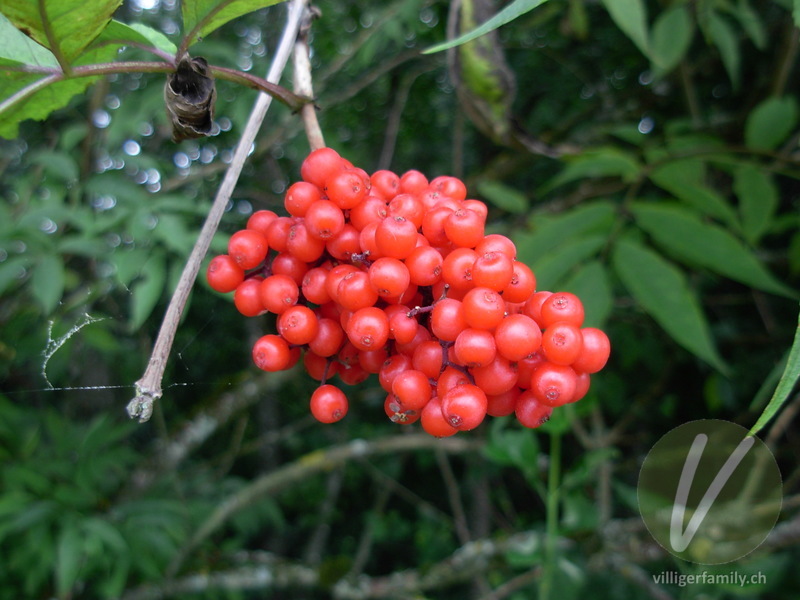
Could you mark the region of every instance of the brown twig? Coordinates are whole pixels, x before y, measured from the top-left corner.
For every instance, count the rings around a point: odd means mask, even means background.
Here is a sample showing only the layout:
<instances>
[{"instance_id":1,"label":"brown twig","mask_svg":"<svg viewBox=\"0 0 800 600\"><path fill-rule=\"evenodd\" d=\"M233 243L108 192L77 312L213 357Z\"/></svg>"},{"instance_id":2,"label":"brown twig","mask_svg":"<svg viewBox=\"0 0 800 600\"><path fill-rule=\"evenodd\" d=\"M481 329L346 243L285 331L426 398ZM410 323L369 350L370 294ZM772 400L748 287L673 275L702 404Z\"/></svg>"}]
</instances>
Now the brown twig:
<instances>
[{"instance_id":1,"label":"brown twig","mask_svg":"<svg viewBox=\"0 0 800 600\"><path fill-rule=\"evenodd\" d=\"M148 364L144 374L136 383L136 395L127 406L128 415L145 423L152 414L154 402L162 396L162 381L168 358L185 305L211 241L217 229L262 122L271 103L272 97L261 92L258 97L229 167L196 243L182 273L166 312ZM293 0L290 7L286 25L267 78L271 82L277 82L284 69L298 32L307 0Z\"/></svg>"},{"instance_id":2,"label":"brown twig","mask_svg":"<svg viewBox=\"0 0 800 600\"><path fill-rule=\"evenodd\" d=\"M305 12L301 26L295 44L293 58L293 85L296 94L310 98L314 98L308 40L308 34L314 19L321 15L315 7L308 7ZM300 115L304 126L311 151L325 147L325 141L316 114L316 106L311 101L300 108Z\"/></svg>"}]
</instances>

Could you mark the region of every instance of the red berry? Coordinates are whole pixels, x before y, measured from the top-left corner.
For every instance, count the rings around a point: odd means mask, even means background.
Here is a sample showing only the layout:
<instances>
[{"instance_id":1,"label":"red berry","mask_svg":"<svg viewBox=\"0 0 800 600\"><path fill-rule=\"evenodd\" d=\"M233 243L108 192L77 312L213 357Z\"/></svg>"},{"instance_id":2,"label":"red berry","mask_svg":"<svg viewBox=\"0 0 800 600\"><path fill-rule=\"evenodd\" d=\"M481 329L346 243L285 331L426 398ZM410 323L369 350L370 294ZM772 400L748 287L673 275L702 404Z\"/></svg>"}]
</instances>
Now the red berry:
<instances>
[{"instance_id":1,"label":"red berry","mask_svg":"<svg viewBox=\"0 0 800 600\"><path fill-rule=\"evenodd\" d=\"M536 428L547 422L550 418L553 408L539 401L533 393L529 391L524 391L517 399L515 410L516 416L519 422L524 426L530 428Z\"/></svg>"},{"instance_id":2,"label":"red berry","mask_svg":"<svg viewBox=\"0 0 800 600\"><path fill-rule=\"evenodd\" d=\"M328 424L336 422L342 419L347 414L349 405L346 396L341 390L330 384L326 384L317 388L313 393L310 400L310 409L312 414L318 421Z\"/></svg>"},{"instance_id":3,"label":"red berry","mask_svg":"<svg viewBox=\"0 0 800 600\"><path fill-rule=\"evenodd\" d=\"M595 328L581 328L582 345L582 349L578 357L571 365L574 370L578 372L589 373L595 373L601 370L605 366L610 354L610 342L607 336L602 330Z\"/></svg>"},{"instance_id":4,"label":"red berry","mask_svg":"<svg viewBox=\"0 0 800 600\"><path fill-rule=\"evenodd\" d=\"M371 306L356 310L347 323L346 332L351 343L361 351L381 349L387 342L389 333L389 323L385 312L378 308Z\"/></svg>"},{"instance_id":5,"label":"red berry","mask_svg":"<svg viewBox=\"0 0 800 600\"><path fill-rule=\"evenodd\" d=\"M466 384L453 387L442 397L442 412L445 419L450 425L461 431L472 430L482 422L487 414L488 402L486 395L479 387L471 384Z\"/></svg>"},{"instance_id":6,"label":"red berry","mask_svg":"<svg viewBox=\"0 0 800 600\"><path fill-rule=\"evenodd\" d=\"M528 316L520 314L506 316L495 328L494 337L499 354L511 361L518 361L524 359L538 351L541 346L542 334L538 324Z\"/></svg>"},{"instance_id":7,"label":"red berry","mask_svg":"<svg viewBox=\"0 0 800 600\"><path fill-rule=\"evenodd\" d=\"M325 191L329 199L337 206L341 209L351 209L358 205L367 195L367 187L362 177L358 172L351 170L344 170L335 174L326 181Z\"/></svg>"},{"instance_id":8,"label":"red berry","mask_svg":"<svg viewBox=\"0 0 800 600\"><path fill-rule=\"evenodd\" d=\"M284 206L286 210L291 216L298 217L304 217L312 204L322 199L322 193L319 187L313 184L302 181L293 184L289 187L284 197Z\"/></svg>"},{"instance_id":9,"label":"red berry","mask_svg":"<svg viewBox=\"0 0 800 600\"><path fill-rule=\"evenodd\" d=\"M227 293L234 291L244 280L245 273L243 268L232 258L228 255L223 254L215 257L211 260L207 268L207 280L211 288L218 292Z\"/></svg>"},{"instance_id":10,"label":"red berry","mask_svg":"<svg viewBox=\"0 0 800 600\"><path fill-rule=\"evenodd\" d=\"M509 415L515 412L517 400L521 393L519 388L515 387L506 392L496 395L487 395L487 414L494 417L501 417Z\"/></svg>"},{"instance_id":11,"label":"red berry","mask_svg":"<svg viewBox=\"0 0 800 600\"><path fill-rule=\"evenodd\" d=\"M312 310L305 306L300 305L296 305L289 308L280 315L277 322L277 327L278 331L290 344L297 345L302 345L307 344L316 337L319 329L319 322L316 316Z\"/></svg>"},{"instance_id":12,"label":"red berry","mask_svg":"<svg viewBox=\"0 0 800 600\"><path fill-rule=\"evenodd\" d=\"M541 315L540 323L543 328L547 328L553 323L561 321L569 322L580 328L583 323L584 317L584 309L581 300L574 294L567 292L557 292L547 297L542 304L540 309Z\"/></svg>"},{"instance_id":13,"label":"red berry","mask_svg":"<svg viewBox=\"0 0 800 600\"><path fill-rule=\"evenodd\" d=\"M444 219L444 230L447 238L457 246L469 248L473 248L484 238L484 219L477 213L469 209L460 208Z\"/></svg>"},{"instance_id":14,"label":"red berry","mask_svg":"<svg viewBox=\"0 0 800 600\"><path fill-rule=\"evenodd\" d=\"M477 367L489 364L494 360L497 352L494 335L487 331L478 329L468 328L462 331L455 340L454 350L456 358L460 364L469 367Z\"/></svg>"},{"instance_id":15,"label":"red berry","mask_svg":"<svg viewBox=\"0 0 800 600\"><path fill-rule=\"evenodd\" d=\"M313 151L306 157L301 166L300 172L304 181L317 185L320 189L324 188L326 180L337 172L345 168L345 162L337 152L331 148L326 147Z\"/></svg>"},{"instance_id":16,"label":"red berry","mask_svg":"<svg viewBox=\"0 0 800 600\"><path fill-rule=\"evenodd\" d=\"M329 357L338 353L342 346L345 336L343 329L338 322L332 319L323 317L318 320L317 334L308 343L309 349L320 356L325 357Z\"/></svg>"},{"instance_id":17,"label":"red berry","mask_svg":"<svg viewBox=\"0 0 800 600\"><path fill-rule=\"evenodd\" d=\"M270 334L258 339L254 345L252 351L252 356L255 364L259 369L270 372L281 371L291 366L292 354L285 339L278 335Z\"/></svg>"},{"instance_id":18,"label":"red berry","mask_svg":"<svg viewBox=\"0 0 800 600\"><path fill-rule=\"evenodd\" d=\"M430 286L436 283L441 279L443 259L441 253L431 246L417 246L404 261L408 271L411 283L420 286Z\"/></svg>"},{"instance_id":19,"label":"red berry","mask_svg":"<svg viewBox=\"0 0 800 600\"><path fill-rule=\"evenodd\" d=\"M442 411L440 398L434 396L422 410L421 419L422 428L429 434L439 438L452 436L459 431L447 422Z\"/></svg>"},{"instance_id":20,"label":"red berry","mask_svg":"<svg viewBox=\"0 0 800 600\"><path fill-rule=\"evenodd\" d=\"M513 261L513 269L511 281L502 291L504 300L508 303L521 303L527 301L534 292L536 285L536 279L532 270L526 265L519 261Z\"/></svg>"},{"instance_id":21,"label":"red berry","mask_svg":"<svg viewBox=\"0 0 800 600\"><path fill-rule=\"evenodd\" d=\"M432 395L432 387L429 382L426 374L418 370L408 370L397 375L394 379L392 385L392 392L399 400L402 405L407 409L418 411L422 409L428 402Z\"/></svg>"},{"instance_id":22,"label":"red berry","mask_svg":"<svg viewBox=\"0 0 800 600\"><path fill-rule=\"evenodd\" d=\"M455 341L458 336L468 325L465 316L464 308L462 302L454 299L446 298L435 303L430 317L430 328L433 334L442 341Z\"/></svg>"},{"instance_id":23,"label":"red berry","mask_svg":"<svg viewBox=\"0 0 800 600\"><path fill-rule=\"evenodd\" d=\"M573 369L569 366L559 365L546 361L538 366L532 375L530 390L539 401L549 406L556 407L571 402L576 390L577 377Z\"/></svg>"},{"instance_id":24,"label":"red berry","mask_svg":"<svg viewBox=\"0 0 800 600\"><path fill-rule=\"evenodd\" d=\"M477 257L472 267L472 279L475 286L486 287L499 292L503 291L511 282L514 272L514 263L507 255L500 252L488 252Z\"/></svg>"},{"instance_id":25,"label":"red berry","mask_svg":"<svg viewBox=\"0 0 800 600\"><path fill-rule=\"evenodd\" d=\"M296 282L290 277L286 275L273 275L260 282L259 295L261 303L266 310L275 314L281 314L290 307L297 303L299 296L299 289Z\"/></svg>"},{"instance_id":26,"label":"red berry","mask_svg":"<svg viewBox=\"0 0 800 600\"><path fill-rule=\"evenodd\" d=\"M327 200L317 200L311 204L305 214L305 224L310 234L319 239L327 241L338 235L343 229L345 225L345 219L344 214L340 208L333 203Z\"/></svg>"},{"instance_id":27,"label":"red berry","mask_svg":"<svg viewBox=\"0 0 800 600\"><path fill-rule=\"evenodd\" d=\"M258 316L264 312L265 306L262 304L259 292L261 280L257 278L245 279L241 284L239 284L234 292L234 305L241 314L248 317Z\"/></svg>"},{"instance_id":28,"label":"red berry","mask_svg":"<svg viewBox=\"0 0 800 600\"><path fill-rule=\"evenodd\" d=\"M546 358L551 362L562 365L570 365L577 360L581 353L583 345L583 340L581 331L577 326L572 323L564 321L561 321L550 324L543 334L541 343L543 352Z\"/></svg>"},{"instance_id":29,"label":"red berry","mask_svg":"<svg viewBox=\"0 0 800 600\"><path fill-rule=\"evenodd\" d=\"M258 210L249 217L245 228L257 231L266 236L269 226L278 216L276 213L270 210Z\"/></svg>"},{"instance_id":30,"label":"red berry","mask_svg":"<svg viewBox=\"0 0 800 600\"><path fill-rule=\"evenodd\" d=\"M375 230L375 242L380 255L399 259L403 259L410 255L416 246L417 236L416 228L412 222L403 217L391 215L382 220Z\"/></svg>"},{"instance_id":31,"label":"red berry","mask_svg":"<svg viewBox=\"0 0 800 600\"><path fill-rule=\"evenodd\" d=\"M402 295L408 287L410 282L410 275L408 269L404 263L397 259L389 257L381 257L372 263L368 271L369 279L371 285L374 291L381 297L390 297Z\"/></svg>"},{"instance_id":32,"label":"red berry","mask_svg":"<svg viewBox=\"0 0 800 600\"><path fill-rule=\"evenodd\" d=\"M505 303L499 293L488 288L482 287L476 287L467 292L463 300L464 317L470 327L481 329L489 330L493 329L502 321L505 314Z\"/></svg>"},{"instance_id":33,"label":"red berry","mask_svg":"<svg viewBox=\"0 0 800 600\"><path fill-rule=\"evenodd\" d=\"M244 229L236 232L231 237L228 243L228 254L241 268L246 270L254 268L260 265L264 260L269 249L267 238L261 233L257 231L248 229Z\"/></svg>"}]
</instances>

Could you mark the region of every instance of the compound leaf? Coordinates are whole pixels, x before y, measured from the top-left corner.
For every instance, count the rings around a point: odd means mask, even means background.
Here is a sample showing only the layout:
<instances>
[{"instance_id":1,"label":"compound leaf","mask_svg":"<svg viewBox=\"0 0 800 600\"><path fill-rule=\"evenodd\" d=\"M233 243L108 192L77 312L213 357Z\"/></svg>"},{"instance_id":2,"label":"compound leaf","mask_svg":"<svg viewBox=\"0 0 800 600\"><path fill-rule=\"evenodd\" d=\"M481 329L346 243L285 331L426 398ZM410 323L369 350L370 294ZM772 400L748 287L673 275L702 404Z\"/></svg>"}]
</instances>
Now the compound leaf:
<instances>
[{"instance_id":1,"label":"compound leaf","mask_svg":"<svg viewBox=\"0 0 800 600\"><path fill-rule=\"evenodd\" d=\"M658 245L684 261L707 268L716 273L755 288L786 297L795 297L796 293L775 278L761 263L749 249L725 229L711 223L703 222L695 213L675 204L665 203L656 204L648 203L636 203L631 208L638 225L648 232Z\"/></svg>"},{"instance_id":2,"label":"compound leaf","mask_svg":"<svg viewBox=\"0 0 800 600\"><path fill-rule=\"evenodd\" d=\"M679 344L723 373L727 372L728 368L716 348L706 319L696 295L690 287L682 271L655 252L637 242L623 238L618 241L613 249L612 260L616 272L625 286L639 305Z\"/></svg>"}]
</instances>

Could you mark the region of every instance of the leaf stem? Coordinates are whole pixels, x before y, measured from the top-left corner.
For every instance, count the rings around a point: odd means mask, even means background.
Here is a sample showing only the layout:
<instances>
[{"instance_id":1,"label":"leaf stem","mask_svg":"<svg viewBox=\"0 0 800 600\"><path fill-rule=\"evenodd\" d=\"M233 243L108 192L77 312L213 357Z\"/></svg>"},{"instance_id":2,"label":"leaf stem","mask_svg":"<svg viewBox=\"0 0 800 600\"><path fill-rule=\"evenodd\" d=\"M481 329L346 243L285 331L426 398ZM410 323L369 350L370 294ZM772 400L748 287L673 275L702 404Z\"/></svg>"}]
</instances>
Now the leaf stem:
<instances>
[{"instance_id":1,"label":"leaf stem","mask_svg":"<svg viewBox=\"0 0 800 600\"><path fill-rule=\"evenodd\" d=\"M144 374L136 383L136 395L127 406L128 415L142 422L148 421L152 414L154 402L162 396L162 381L168 358L185 305L211 241L218 227L252 146L272 100L272 96L263 93L258 96L234 155L195 245L185 266L167 309L149 361ZM282 36L267 77L268 82L277 82L286 65L300 26L307 0L292 0Z\"/></svg>"},{"instance_id":2,"label":"leaf stem","mask_svg":"<svg viewBox=\"0 0 800 600\"><path fill-rule=\"evenodd\" d=\"M68 76L71 74L71 65L64 55L53 30L52 25L47 14L46 5L46 0L38 0L38 5L42 26L51 51L56 58L64 73Z\"/></svg>"}]
</instances>

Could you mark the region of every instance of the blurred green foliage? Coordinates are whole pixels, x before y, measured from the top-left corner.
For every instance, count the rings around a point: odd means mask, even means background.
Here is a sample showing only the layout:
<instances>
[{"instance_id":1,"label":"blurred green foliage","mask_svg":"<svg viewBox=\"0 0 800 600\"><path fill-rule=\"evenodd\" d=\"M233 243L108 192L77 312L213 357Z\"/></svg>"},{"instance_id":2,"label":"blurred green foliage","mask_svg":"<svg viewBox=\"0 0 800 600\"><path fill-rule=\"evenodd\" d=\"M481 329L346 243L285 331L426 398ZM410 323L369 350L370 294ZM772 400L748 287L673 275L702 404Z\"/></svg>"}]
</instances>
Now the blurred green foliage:
<instances>
[{"instance_id":1,"label":"blurred green foliage","mask_svg":"<svg viewBox=\"0 0 800 600\"><path fill-rule=\"evenodd\" d=\"M585 300L588 322L610 332L613 356L585 399L534 433L501 418L468 435L476 445L456 451L399 451L351 460L235 507L230 518L177 562L210 515L248 492L259 477L312 463L319 450L359 439L370 445L418 430L401 428L383 419L383 394L374 379L348 390L354 406L344 423L324 427L309 421L306 400L314 386L300 371L264 379L250 363L250 346L271 324L263 319L245 319L199 278L179 332L156 416L144 427L125 422L123 409L146 362L166 301L186 259L252 106L255 92L219 81L215 136L173 145L163 108L161 75L128 73L102 78L42 122L23 121L17 138L0 141L0 567L0 598L347 598L357 574L370 574L376 597L488 598L491 587L510 600L537 598L546 571L558 598L649 598L659 592L673 598L795 598L800 590L796 544L774 545L721 570L765 574L766 582L742 587L656 585L652 576L667 570L695 574L705 567L670 560L641 525L636 503L636 481L642 458L665 431L691 419L724 418L751 427L767 404L796 333L800 265L797 30L789 0L619 1L551 0L496 30L494 39L514 82L506 138L490 139L471 120L469 90L457 92L446 52L424 55L420 51L446 39L451 7L444 0L340 1L320 3L323 15L312 27L314 83L325 140L359 167L463 176L471 193L490 203L490 230L510 235L543 288L575 291ZM281 210L283 197L308 149L297 116L275 103L243 173L212 251L224 251L227 234L241 227L253 209ZM231 20L192 48L216 63L265 74L282 27L286 7L278 5ZM181 20L177 1L126 2L113 16L122 23L146 25L179 44ZM771 441L785 480L786 508L779 524L797 533L798 439L786 422ZM473 547L470 538L499 545L485 562L447 579ZM407 569L409 587L391 596L391 588ZM145 59L143 51L127 47L121 60ZM556 540L556 554L548 553L545 534ZM45 362L49 342L63 341Z\"/></svg>"}]
</instances>

